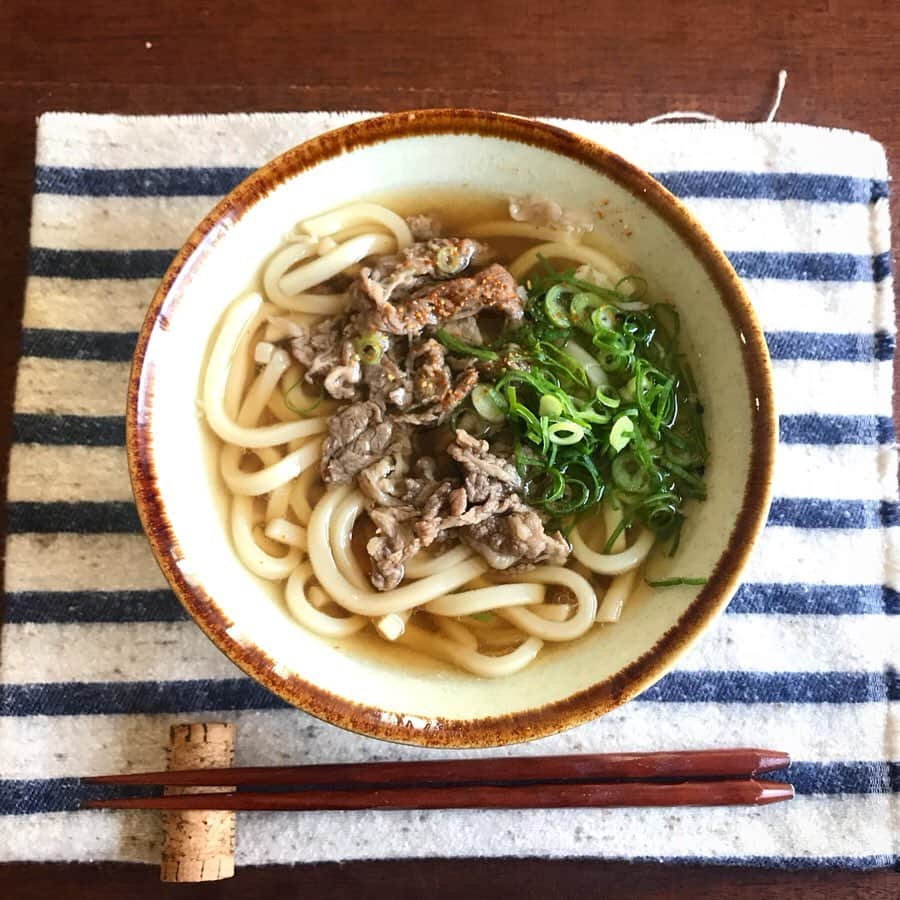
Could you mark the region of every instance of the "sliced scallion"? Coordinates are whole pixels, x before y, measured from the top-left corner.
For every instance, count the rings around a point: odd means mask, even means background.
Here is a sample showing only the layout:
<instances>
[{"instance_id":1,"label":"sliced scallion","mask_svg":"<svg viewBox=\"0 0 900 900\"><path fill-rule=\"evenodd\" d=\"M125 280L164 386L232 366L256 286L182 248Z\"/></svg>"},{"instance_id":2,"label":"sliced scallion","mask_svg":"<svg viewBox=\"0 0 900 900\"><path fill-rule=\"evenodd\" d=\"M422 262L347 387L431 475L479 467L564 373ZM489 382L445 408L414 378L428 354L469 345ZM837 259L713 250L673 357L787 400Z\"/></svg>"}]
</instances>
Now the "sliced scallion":
<instances>
[{"instance_id":1,"label":"sliced scallion","mask_svg":"<svg viewBox=\"0 0 900 900\"><path fill-rule=\"evenodd\" d=\"M449 333L446 330L438 328L435 333L437 340L449 350L458 354L488 361L492 361L498 359L498 354L494 351L483 347L479 347L465 343Z\"/></svg>"},{"instance_id":2,"label":"sliced scallion","mask_svg":"<svg viewBox=\"0 0 900 900\"><path fill-rule=\"evenodd\" d=\"M477 413L487 421L496 424L506 421L506 416L508 405L500 394L495 391L491 386L484 384L477 384L471 393L472 403Z\"/></svg>"},{"instance_id":3,"label":"sliced scallion","mask_svg":"<svg viewBox=\"0 0 900 900\"><path fill-rule=\"evenodd\" d=\"M629 416L623 414L618 417L613 424L609 437L609 444L616 453L621 452L627 445L631 439L634 433L634 424L632 420Z\"/></svg>"}]
</instances>

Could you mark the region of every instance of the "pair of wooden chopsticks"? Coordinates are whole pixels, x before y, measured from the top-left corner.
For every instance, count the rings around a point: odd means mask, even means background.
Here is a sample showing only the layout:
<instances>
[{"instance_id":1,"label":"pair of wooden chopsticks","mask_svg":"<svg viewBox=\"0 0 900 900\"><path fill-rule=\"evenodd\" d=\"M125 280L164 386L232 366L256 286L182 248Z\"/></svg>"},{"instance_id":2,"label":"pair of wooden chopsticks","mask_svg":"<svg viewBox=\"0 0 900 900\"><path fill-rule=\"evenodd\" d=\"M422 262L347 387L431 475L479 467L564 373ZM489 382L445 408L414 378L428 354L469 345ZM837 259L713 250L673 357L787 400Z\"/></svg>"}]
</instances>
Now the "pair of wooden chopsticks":
<instances>
[{"instance_id":1,"label":"pair of wooden chopsticks","mask_svg":"<svg viewBox=\"0 0 900 900\"><path fill-rule=\"evenodd\" d=\"M790 784L755 777L787 767L791 760L785 752L753 749L471 759L446 759L425 761L207 769L96 776L82 779L91 784L158 785L181 788L226 787L233 790L227 793L204 793L91 800L83 805L88 808L312 811L317 810L496 808L761 805L791 799L795 792ZM276 787L292 788L282 791L267 790Z\"/></svg>"}]
</instances>

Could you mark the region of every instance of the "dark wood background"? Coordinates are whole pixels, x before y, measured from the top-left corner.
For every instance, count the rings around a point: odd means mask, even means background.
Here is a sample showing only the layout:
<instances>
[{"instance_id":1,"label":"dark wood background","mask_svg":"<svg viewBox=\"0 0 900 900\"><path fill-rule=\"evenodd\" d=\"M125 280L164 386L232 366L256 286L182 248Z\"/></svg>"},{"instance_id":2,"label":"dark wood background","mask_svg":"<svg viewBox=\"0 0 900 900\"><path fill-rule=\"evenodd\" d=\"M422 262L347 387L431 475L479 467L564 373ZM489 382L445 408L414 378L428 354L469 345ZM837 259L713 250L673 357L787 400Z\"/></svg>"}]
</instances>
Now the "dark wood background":
<instances>
[{"instance_id":1,"label":"dark wood background","mask_svg":"<svg viewBox=\"0 0 900 900\"><path fill-rule=\"evenodd\" d=\"M5 474L26 257L36 116L46 110L133 113L184 113L334 109L394 110L443 105L474 106L518 113L635 121L672 109L700 109L726 119L758 121L768 112L780 67L789 70L789 81L778 119L864 130L885 144L893 167L900 156L900 4L895 1L807 0L803 3L633 0L618 2L487 0L475 3L304 2L300 0L160 2L94 0L35 2L4 0L0 7L0 471ZM277 894L334 897L478 897L492 890L523 897L604 896L701 898L822 896L896 898L899 881L893 873L778 872L538 860L432 861L244 869L230 882L166 890L181 896L252 898ZM130 865L12 865L0 866L0 894L18 900L64 894L68 897L154 897L162 893L154 867Z\"/></svg>"}]
</instances>

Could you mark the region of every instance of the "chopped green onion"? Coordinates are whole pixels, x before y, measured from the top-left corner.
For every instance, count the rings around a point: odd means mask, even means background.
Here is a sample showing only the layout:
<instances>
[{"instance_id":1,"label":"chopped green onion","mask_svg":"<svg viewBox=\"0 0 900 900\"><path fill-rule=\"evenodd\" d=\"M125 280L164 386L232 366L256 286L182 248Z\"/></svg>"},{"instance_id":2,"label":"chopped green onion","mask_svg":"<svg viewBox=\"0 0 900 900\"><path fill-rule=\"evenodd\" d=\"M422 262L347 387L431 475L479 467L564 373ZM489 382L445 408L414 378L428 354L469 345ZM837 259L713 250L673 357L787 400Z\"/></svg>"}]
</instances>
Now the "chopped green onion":
<instances>
[{"instance_id":1,"label":"chopped green onion","mask_svg":"<svg viewBox=\"0 0 900 900\"><path fill-rule=\"evenodd\" d=\"M633 452L626 452L618 455L611 464L611 477L613 482L620 490L629 494L640 494L647 490L650 484L650 478L647 470Z\"/></svg>"},{"instance_id":2,"label":"chopped green onion","mask_svg":"<svg viewBox=\"0 0 900 900\"><path fill-rule=\"evenodd\" d=\"M470 618L477 621L482 622L491 622L493 617L491 612L485 611L486 612L474 613L470 614Z\"/></svg>"},{"instance_id":3,"label":"chopped green onion","mask_svg":"<svg viewBox=\"0 0 900 900\"><path fill-rule=\"evenodd\" d=\"M621 404L621 400L610 393L608 389L604 389L604 387L598 387L595 393L595 400L604 406L613 409L618 408Z\"/></svg>"},{"instance_id":4,"label":"chopped green onion","mask_svg":"<svg viewBox=\"0 0 900 900\"><path fill-rule=\"evenodd\" d=\"M558 421L549 426L548 431L550 441L559 445L569 445L578 443L585 435L585 430L581 426L574 422L568 421Z\"/></svg>"},{"instance_id":5,"label":"chopped green onion","mask_svg":"<svg viewBox=\"0 0 900 900\"><path fill-rule=\"evenodd\" d=\"M597 387L609 385L609 378L596 358L578 344L573 338L565 342L564 351L580 365L591 385Z\"/></svg>"},{"instance_id":6,"label":"chopped green onion","mask_svg":"<svg viewBox=\"0 0 900 900\"><path fill-rule=\"evenodd\" d=\"M445 245L438 250L435 256L435 267L442 275L455 275L465 268L466 260L455 245Z\"/></svg>"},{"instance_id":7,"label":"chopped green onion","mask_svg":"<svg viewBox=\"0 0 900 900\"><path fill-rule=\"evenodd\" d=\"M647 292L648 286L647 280L637 274L629 274L620 279L615 286L615 290L627 296L632 300L640 300L644 298Z\"/></svg>"},{"instance_id":8,"label":"chopped green onion","mask_svg":"<svg viewBox=\"0 0 900 900\"><path fill-rule=\"evenodd\" d=\"M555 395L549 394L545 394L540 398L539 409L540 416L557 417L561 415L563 411L563 405Z\"/></svg>"},{"instance_id":9,"label":"chopped green onion","mask_svg":"<svg viewBox=\"0 0 900 900\"><path fill-rule=\"evenodd\" d=\"M679 577L673 577L667 579L655 580L645 579L646 583L650 586L655 588L684 585L689 586L699 586L707 584L707 578Z\"/></svg>"},{"instance_id":10,"label":"chopped green onion","mask_svg":"<svg viewBox=\"0 0 900 900\"><path fill-rule=\"evenodd\" d=\"M528 299L523 322L492 345L499 353L501 369L491 395L479 390L479 402L489 396L504 414L505 422L492 410L513 448L513 460L523 482L526 500L552 518L548 526L565 531L605 496L623 512L614 537L635 523L652 531L674 554L679 542L686 501L705 497L704 468L707 452L697 388L677 341L680 329L677 313L670 305L646 303L647 282L636 276L628 276L612 288L576 277L575 270L557 271L541 257L527 280Z\"/></svg>"},{"instance_id":11,"label":"chopped green onion","mask_svg":"<svg viewBox=\"0 0 900 900\"><path fill-rule=\"evenodd\" d=\"M324 391L321 392L317 400L307 407L302 408L296 407L290 399L291 393L301 384L302 376L289 388L283 391L283 399L286 407L291 411L298 415L304 416L309 414L318 408L324 400Z\"/></svg>"},{"instance_id":12,"label":"chopped green onion","mask_svg":"<svg viewBox=\"0 0 900 900\"><path fill-rule=\"evenodd\" d=\"M439 328L435 333L436 339L449 350L455 353L488 361L492 361L498 359L498 354L492 350L467 344L444 330Z\"/></svg>"},{"instance_id":13,"label":"chopped green onion","mask_svg":"<svg viewBox=\"0 0 900 900\"><path fill-rule=\"evenodd\" d=\"M562 285L557 284L548 290L544 298L544 310L548 318L553 324L564 328L570 326L571 322L567 311L560 298L564 290Z\"/></svg>"},{"instance_id":14,"label":"chopped green onion","mask_svg":"<svg viewBox=\"0 0 900 900\"><path fill-rule=\"evenodd\" d=\"M584 323L590 319L591 311L602 304L603 300L594 293L583 291L572 297L569 308L569 313L571 320L577 324Z\"/></svg>"},{"instance_id":15,"label":"chopped green onion","mask_svg":"<svg viewBox=\"0 0 900 900\"><path fill-rule=\"evenodd\" d=\"M485 384L477 384L472 392L472 403L477 413L483 418L489 422L496 424L506 421L506 413L508 406L502 396L490 386Z\"/></svg>"},{"instance_id":16,"label":"chopped green onion","mask_svg":"<svg viewBox=\"0 0 900 900\"><path fill-rule=\"evenodd\" d=\"M382 332L374 332L358 336L354 342L354 348L361 362L366 365L374 365L379 363L384 352L387 348L388 344L388 339Z\"/></svg>"},{"instance_id":17,"label":"chopped green onion","mask_svg":"<svg viewBox=\"0 0 900 900\"><path fill-rule=\"evenodd\" d=\"M609 443L613 450L618 454L628 444L634 433L634 424L631 418L624 414L618 417L613 424L609 437Z\"/></svg>"}]
</instances>

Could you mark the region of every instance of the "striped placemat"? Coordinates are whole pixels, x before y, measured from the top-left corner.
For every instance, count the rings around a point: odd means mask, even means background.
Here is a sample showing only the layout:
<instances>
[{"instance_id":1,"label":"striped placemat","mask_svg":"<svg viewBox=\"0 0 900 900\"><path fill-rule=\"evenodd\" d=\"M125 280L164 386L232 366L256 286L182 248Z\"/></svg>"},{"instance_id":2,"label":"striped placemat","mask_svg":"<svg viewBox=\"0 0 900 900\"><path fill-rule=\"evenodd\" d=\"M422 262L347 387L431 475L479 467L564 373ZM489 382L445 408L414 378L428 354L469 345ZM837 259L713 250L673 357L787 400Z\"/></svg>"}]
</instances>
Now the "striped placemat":
<instances>
[{"instance_id":1,"label":"striped placemat","mask_svg":"<svg viewBox=\"0 0 900 900\"><path fill-rule=\"evenodd\" d=\"M245 815L239 825L238 863L430 856L531 855L676 860L748 865L873 867L894 864L898 851L897 635L900 610L896 463L890 414L893 326L885 156L881 147L865 135L790 125L625 125L565 122L647 168L688 203L741 273L764 326L774 362L781 437L771 516L741 587L727 612L676 670L631 704L573 732L495 753L545 753L746 745L785 748L794 755L795 802L761 809L275 814ZM215 200L256 166L292 144L362 114L317 114L138 118L49 114L40 119L22 355L15 401L0 675L0 860L158 860L160 835L155 815L74 812L85 793L76 774L160 767L170 722L224 716L237 722L239 764L440 756L352 736L291 709L238 672L187 619L166 587L141 534L130 497L122 443L125 382L135 334L158 279L177 246Z\"/></svg>"}]
</instances>

